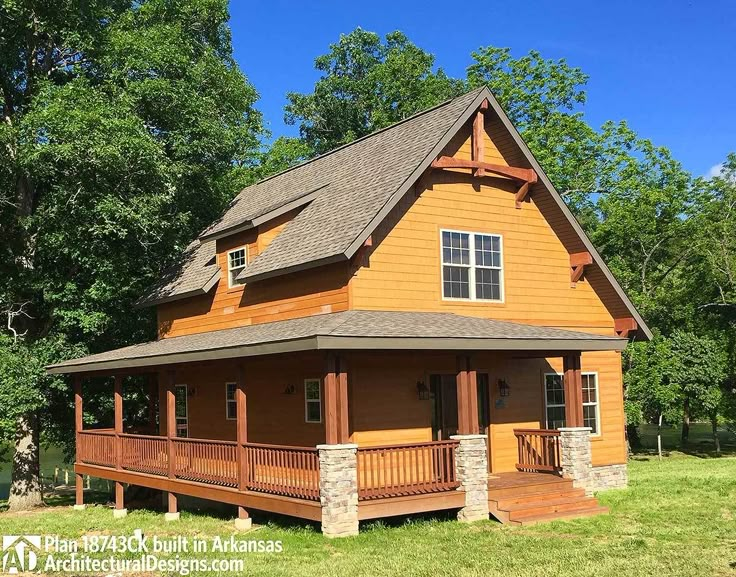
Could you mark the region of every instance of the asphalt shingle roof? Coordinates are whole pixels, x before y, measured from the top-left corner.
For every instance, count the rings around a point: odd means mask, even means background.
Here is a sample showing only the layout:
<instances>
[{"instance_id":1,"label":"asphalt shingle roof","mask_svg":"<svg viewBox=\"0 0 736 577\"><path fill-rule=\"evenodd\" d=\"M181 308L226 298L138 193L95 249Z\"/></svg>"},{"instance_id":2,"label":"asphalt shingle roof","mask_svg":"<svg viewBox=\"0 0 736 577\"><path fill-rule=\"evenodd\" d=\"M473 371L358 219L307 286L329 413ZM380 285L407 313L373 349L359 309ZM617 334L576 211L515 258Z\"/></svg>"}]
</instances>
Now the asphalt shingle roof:
<instances>
[{"instance_id":1,"label":"asphalt shingle roof","mask_svg":"<svg viewBox=\"0 0 736 577\"><path fill-rule=\"evenodd\" d=\"M52 372L66 372L71 369L83 367L91 371L96 365L105 364L107 368L114 368L114 363L159 358L162 364L172 355L202 354L219 352L219 358L227 358L227 350L237 349L245 356L244 348L318 337L332 337L341 342L351 339L392 339L392 344L385 340L368 345L363 348L401 348L395 339L428 339L437 342L437 349L447 348L447 339L470 340L488 344L488 349L509 349L526 348L521 343L527 342L551 350L559 346L574 348L578 342L581 350L586 350L593 342L595 350L620 349L628 341L615 337L445 313L349 310L344 312L325 314L164 339L131 346L68 361L49 367ZM264 350L261 354L268 354L274 351ZM218 358L216 353L210 358Z\"/></svg>"}]
</instances>

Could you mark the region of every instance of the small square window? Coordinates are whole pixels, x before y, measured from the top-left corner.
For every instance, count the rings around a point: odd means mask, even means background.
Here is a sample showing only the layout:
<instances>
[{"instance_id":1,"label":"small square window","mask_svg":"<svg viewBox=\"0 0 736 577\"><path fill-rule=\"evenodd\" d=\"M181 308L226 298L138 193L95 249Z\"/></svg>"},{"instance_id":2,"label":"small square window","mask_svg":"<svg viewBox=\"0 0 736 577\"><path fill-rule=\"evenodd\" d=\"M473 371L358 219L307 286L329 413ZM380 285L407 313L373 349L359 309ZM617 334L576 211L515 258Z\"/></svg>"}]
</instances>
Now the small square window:
<instances>
[{"instance_id":1,"label":"small square window","mask_svg":"<svg viewBox=\"0 0 736 577\"><path fill-rule=\"evenodd\" d=\"M247 252L245 246L237 249L227 252L228 264L228 284L229 288L243 284L243 282L237 278L247 265Z\"/></svg>"}]
</instances>

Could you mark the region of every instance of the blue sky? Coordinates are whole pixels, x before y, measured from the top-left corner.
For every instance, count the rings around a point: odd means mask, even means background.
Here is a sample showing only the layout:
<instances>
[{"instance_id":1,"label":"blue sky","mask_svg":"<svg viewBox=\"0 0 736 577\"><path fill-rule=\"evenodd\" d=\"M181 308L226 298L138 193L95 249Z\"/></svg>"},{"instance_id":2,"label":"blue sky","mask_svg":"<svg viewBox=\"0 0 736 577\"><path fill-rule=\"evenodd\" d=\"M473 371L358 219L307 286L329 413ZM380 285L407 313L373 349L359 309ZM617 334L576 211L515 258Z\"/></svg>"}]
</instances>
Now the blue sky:
<instances>
[{"instance_id":1,"label":"blue sky","mask_svg":"<svg viewBox=\"0 0 736 577\"><path fill-rule=\"evenodd\" d=\"M231 1L231 22L236 60L262 96L258 104L274 136L296 133L296 128L283 124L283 108L287 91L310 92L318 76L313 66L314 59L327 51L328 45L358 26L381 34L400 29L416 44L436 56L436 63L453 76L464 77L471 51L485 45L508 46L517 57L535 48L548 58L564 58L590 75L585 111L589 122L596 126L607 120L626 120L641 135L670 148L687 169L698 175L706 174L736 147L736 0L667 1L650 0L603 2L591 0L457 2L382 0L355 2L329 0L304 2L282 0L254 1Z\"/></svg>"}]
</instances>

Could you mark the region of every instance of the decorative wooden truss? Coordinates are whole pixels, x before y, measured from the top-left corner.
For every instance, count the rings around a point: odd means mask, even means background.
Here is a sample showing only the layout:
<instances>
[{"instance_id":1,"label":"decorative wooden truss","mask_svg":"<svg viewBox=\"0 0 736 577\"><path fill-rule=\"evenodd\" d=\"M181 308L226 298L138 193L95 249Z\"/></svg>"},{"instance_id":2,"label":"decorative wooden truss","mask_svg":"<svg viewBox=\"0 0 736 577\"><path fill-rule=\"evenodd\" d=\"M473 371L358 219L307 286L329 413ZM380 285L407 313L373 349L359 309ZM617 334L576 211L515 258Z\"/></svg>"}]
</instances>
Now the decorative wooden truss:
<instances>
[{"instance_id":1,"label":"decorative wooden truss","mask_svg":"<svg viewBox=\"0 0 736 577\"><path fill-rule=\"evenodd\" d=\"M506 177L519 182L520 186L516 193L516 208L520 209L522 204L529 192L530 185L536 183L538 179L536 172L532 169L507 166L485 162L484 153L485 114L489 105L488 101L484 100L477 111L473 121L471 160L464 159L448 156L440 156L432 162L431 169L448 169L465 168L472 169L474 177L497 176ZM421 185L417 190L422 190Z\"/></svg>"},{"instance_id":2,"label":"decorative wooden truss","mask_svg":"<svg viewBox=\"0 0 736 577\"><path fill-rule=\"evenodd\" d=\"M571 253L570 256L571 282L573 286L583 277L585 266L590 265L593 263L592 255L586 251L585 252Z\"/></svg>"},{"instance_id":3,"label":"decorative wooden truss","mask_svg":"<svg viewBox=\"0 0 736 577\"><path fill-rule=\"evenodd\" d=\"M634 332L638 330L638 325L635 319L630 317L614 319L614 330L616 335L621 337L628 338Z\"/></svg>"}]
</instances>

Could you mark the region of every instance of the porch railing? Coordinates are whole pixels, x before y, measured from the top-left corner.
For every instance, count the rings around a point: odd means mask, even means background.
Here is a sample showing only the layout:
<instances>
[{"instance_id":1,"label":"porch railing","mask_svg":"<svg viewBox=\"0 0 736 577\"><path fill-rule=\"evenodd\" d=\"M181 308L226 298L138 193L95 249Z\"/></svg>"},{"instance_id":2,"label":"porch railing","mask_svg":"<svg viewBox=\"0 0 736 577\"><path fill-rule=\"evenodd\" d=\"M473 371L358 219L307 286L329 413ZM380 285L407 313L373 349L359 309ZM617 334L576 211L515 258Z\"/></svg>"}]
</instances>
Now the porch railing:
<instances>
[{"instance_id":1,"label":"porch railing","mask_svg":"<svg viewBox=\"0 0 736 577\"><path fill-rule=\"evenodd\" d=\"M248 490L312 500L319 500L319 460L316 448L246 443L243 448L245 452L244 485ZM169 444L166 437L146 435L121 434L105 431L80 431L77 449L77 460L82 463L117 468L115 439L120 441L119 464L121 469L164 477L169 476ZM184 438L172 439L173 466L171 471L173 478L229 487L238 487L237 442L230 441Z\"/></svg>"},{"instance_id":2,"label":"porch railing","mask_svg":"<svg viewBox=\"0 0 736 577\"><path fill-rule=\"evenodd\" d=\"M458 441L438 441L422 443L371 447L359 447L357 451L358 483L359 500L383 498L446 491L456 489L460 484L456 478L455 455Z\"/></svg>"},{"instance_id":3,"label":"porch railing","mask_svg":"<svg viewBox=\"0 0 736 577\"><path fill-rule=\"evenodd\" d=\"M515 429L513 434L517 437L518 451L518 461L516 465L516 470L531 472L561 472L561 456L559 431L546 429Z\"/></svg>"},{"instance_id":4,"label":"porch railing","mask_svg":"<svg viewBox=\"0 0 736 577\"><path fill-rule=\"evenodd\" d=\"M251 490L311 500L319 500L319 461L317 448L311 447L293 447L248 443L245 445L246 455L246 487Z\"/></svg>"}]
</instances>

